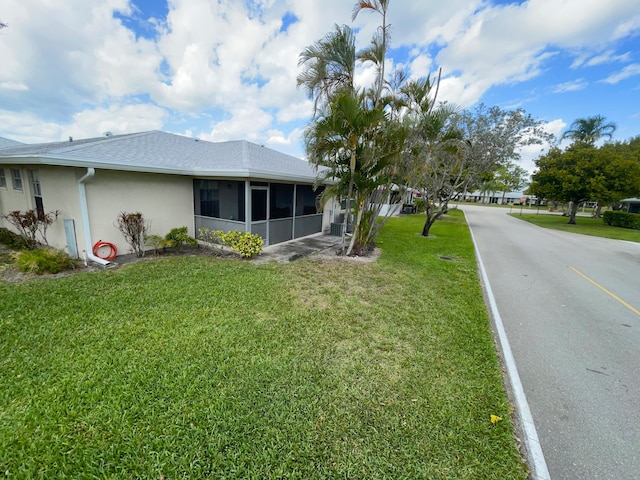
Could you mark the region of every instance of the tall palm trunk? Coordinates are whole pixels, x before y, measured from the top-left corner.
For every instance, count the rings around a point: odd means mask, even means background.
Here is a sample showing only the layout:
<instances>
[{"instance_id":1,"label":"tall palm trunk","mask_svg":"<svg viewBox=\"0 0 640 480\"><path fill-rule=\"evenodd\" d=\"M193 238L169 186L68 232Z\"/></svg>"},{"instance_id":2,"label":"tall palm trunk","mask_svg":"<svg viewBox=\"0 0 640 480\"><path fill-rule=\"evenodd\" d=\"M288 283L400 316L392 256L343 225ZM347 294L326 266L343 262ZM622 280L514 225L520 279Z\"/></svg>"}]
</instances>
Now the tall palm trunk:
<instances>
[{"instance_id":1,"label":"tall palm trunk","mask_svg":"<svg viewBox=\"0 0 640 480\"><path fill-rule=\"evenodd\" d=\"M351 153L350 164L350 177L348 191L345 208L345 214L343 222L342 237L342 250L344 253L346 233L348 224L348 219L351 214L351 199L353 194L354 178L355 171L356 165L356 160L355 149L352 149ZM355 237L355 233L353 229L354 222L352 222L352 238L349 247L347 253L348 256L353 247L353 241ZM359 225L356 221L354 225Z\"/></svg>"}]
</instances>

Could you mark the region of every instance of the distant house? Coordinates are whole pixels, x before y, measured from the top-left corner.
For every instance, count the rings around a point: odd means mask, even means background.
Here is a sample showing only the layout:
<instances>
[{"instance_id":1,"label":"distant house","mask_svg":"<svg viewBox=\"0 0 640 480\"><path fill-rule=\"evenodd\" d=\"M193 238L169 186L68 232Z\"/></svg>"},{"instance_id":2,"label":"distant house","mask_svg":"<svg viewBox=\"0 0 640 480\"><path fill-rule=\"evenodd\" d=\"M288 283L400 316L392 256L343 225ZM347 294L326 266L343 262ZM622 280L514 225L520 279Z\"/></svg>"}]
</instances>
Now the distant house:
<instances>
[{"instance_id":1,"label":"distant house","mask_svg":"<svg viewBox=\"0 0 640 480\"><path fill-rule=\"evenodd\" d=\"M623 206L623 210L624 210L630 213L640 213L640 198L627 198L620 201L621 202Z\"/></svg>"},{"instance_id":2,"label":"distant house","mask_svg":"<svg viewBox=\"0 0 640 480\"><path fill-rule=\"evenodd\" d=\"M468 192L461 196L461 200L479 203L492 204L508 204L519 205L522 203L530 203L536 199L530 195L525 195L522 191L508 192L483 191L477 190L472 192Z\"/></svg>"},{"instance_id":3,"label":"distant house","mask_svg":"<svg viewBox=\"0 0 640 480\"><path fill-rule=\"evenodd\" d=\"M92 246L99 240L113 243L120 253L128 253L129 247L115 225L119 212L141 212L150 223L150 232L164 236L173 227L187 226L190 235L195 236L199 228L246 231L261 235L268 245L328 230L331 220L328 212L319 212L317 199L322 189L314 190L316 172L306 161L245 141L234 141L215 143L158 131L31 145L10 141L0 142L0 214L35 208L45 212L60 210L60 216L48 233L49 244L66 250L73 256L80 256L84 250L91 256ZM10 227L5 220L0 226Z\"/></svg>"}]
</instances>

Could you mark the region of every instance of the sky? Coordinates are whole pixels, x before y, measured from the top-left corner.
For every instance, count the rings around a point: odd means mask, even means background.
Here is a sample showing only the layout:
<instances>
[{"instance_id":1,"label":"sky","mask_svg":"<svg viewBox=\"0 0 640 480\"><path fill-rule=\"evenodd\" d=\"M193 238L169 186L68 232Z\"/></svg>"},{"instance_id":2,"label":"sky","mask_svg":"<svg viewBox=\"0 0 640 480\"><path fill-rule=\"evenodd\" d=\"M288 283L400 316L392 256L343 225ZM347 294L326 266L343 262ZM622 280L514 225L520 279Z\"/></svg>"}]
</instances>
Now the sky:
<instances>
[{"instance_id":1,"label":"sky","mask_svg":"<svg viewBox=\"0 0 640 480\"><path fill-rule=\"evenodd\" d=\"M334 29L334 24L347 24L356 29L358 48L366 47L381 19L375 13L363 12L352 22L353 0L0 0L0 21L9 25L0 31L0 136L22 142L35 143L159 129L211 141L248 140L300 158L305 156L302 133L311 116L314 104L296 84L299 53ZM389 0L388 22L391 26L391 54L386 71L401 67L416 79L443 70L439 99L466 109L480 103L505 109L521 108L545 124L548 131L558 135L574 120L600 114L619 126L613 139L623 140L640 135L640 6L637 0L539 0L517 1L477 0ZM523 151L522 166L530 170L540 153L539 145ZM358 81L364 85L373 73L364 66L358 70Z\"/></svg>"}]
</instances>

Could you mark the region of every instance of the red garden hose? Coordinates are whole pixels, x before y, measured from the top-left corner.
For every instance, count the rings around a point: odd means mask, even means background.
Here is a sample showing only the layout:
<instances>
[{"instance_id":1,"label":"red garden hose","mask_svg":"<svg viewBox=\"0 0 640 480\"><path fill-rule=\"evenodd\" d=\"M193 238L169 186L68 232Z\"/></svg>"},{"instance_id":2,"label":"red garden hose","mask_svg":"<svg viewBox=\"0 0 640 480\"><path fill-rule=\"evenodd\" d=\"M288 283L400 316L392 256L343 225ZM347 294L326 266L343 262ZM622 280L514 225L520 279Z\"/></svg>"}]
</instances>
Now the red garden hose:
<instances>
[{"instance_id":1,"label":"red garden hose","mask_svg":"<svg viewBox=\"0 0 640 480\"><path fill-rule=\"evenodd\" d=\"M93 249L93 253L96 257L101 258L108 261L111 261L115 259L117 255L117 250L115 245L109 242L102 241L100 240L94 244ZM109 253L107 256L103 256L99 255L99 250L103 247L109 247Z\"/></svg>"}]
</instances>

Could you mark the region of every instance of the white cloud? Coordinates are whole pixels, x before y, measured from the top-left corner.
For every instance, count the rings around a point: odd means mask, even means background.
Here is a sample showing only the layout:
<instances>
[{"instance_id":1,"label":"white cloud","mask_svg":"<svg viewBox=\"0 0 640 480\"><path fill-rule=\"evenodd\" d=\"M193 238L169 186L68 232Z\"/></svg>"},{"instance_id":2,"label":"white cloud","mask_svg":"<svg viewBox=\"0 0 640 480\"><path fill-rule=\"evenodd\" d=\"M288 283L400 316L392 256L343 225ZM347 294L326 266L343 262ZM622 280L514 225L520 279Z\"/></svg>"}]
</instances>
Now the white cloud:
<instances>
[{"instance_id":1,"label":"white cloud","mask_svg":"<svg viewBox=\"0 0 640 480\"><path fill-rule=\"evenodd\" d=\"M572 81L566 82L556 85L553 89L553 93L562 93L583 90L588 86L588 82L581 78Z\"/></svg>"},{"instance_id":2,"label":"white cloud","mask_svg":"<svg viewBox=\"0 0 640 480\"><path fill-rule=\"evenodd\" d=\"M85 110L74 115L73 121L66 129L69 135L79 138L100 136L107 132L115 134L131 133L141 131L162 129L164 123L168 114L165 110L151 104L139 104L119 105L113 104L108 107Z\"/></svg>"},{"instance_id":3,"label":"white cloud","mask_svg":"<svg viewBox=\"0 0 640 480\"><path fill-rule=\"evenodd\" d=\"M617 40L628 36L637 35L640 31L640 15L635 15L630 18L626 21L622 22L615 30L613 35L612 40Z\"/></svg>"},{"instance_id":4,"label":"white cloud","mask_svg":"<svg viewBox=\"0 0 640 480\"><path fill-rule=\"evenodd\" d=\"M615 50L611 49L606 50L606 51L593 55L592 52L586 52L579 55L570 66L574 69L585 66L588 67L592 67L604 64L620 62L628 62L631 56L629 51L618 55Z\"/></svg>"},{"instance_id":5,"label":"white cloud","mask_svg":"<svg viewBox=\"0 0 640 480\"><path fill-rule=\"evenodd\" d=\"M0 34L0 104L4 110L0 136L55 139L129 129L163 128L205 132L208 139L245 138L299 149L299 133L312 112L312 104L296 86L299 52L332 30L334 23L351 25L352 0L256 0L248 3L235 0L169 0L167 18L145 18L144 9L127 0L43 2L39 0L5 0L2 20L11 25ZM501 85L515 86L545 73L552 63L577 55L574 68L631 61L633 50L620 48L621 42L640 32L637 0L612 0L602 2L531 0L517 4L495 5L489 0L466 0L403 2L393 1L389 9L392 46L404 54L385 65L390 73L395 64L405 64L413 77L431 74L444 67L440 98L467 108L488 97ZM546 86L525 92L528 99L543 100L540 92L589 90L595 73L585 70L582 80L552 79ZM364 47L379 24L379 15L363 11L353 25L358 29L358 47ZM612 84L637 74L635 63L603 80ZM359 68L358 82L369 83L375 74L371 68ZM525 93L509 93L508 101L522 103ZM27 126L28 120L43 125L43 133ZM281 24L285 13L292 22L284 29Z\"/></svg>"},{"instance_id":6,"label":"white cloud","mask_svg":"<svg viewBox=\"0 0 640 480\"><path fill-rule=\"evenodd\" d=\"M640 64L636 63L625 66L621 71L620 71L606 78L601 82L612 84L616 84L630 77L640 75Z\"/></svg>"},{"instance_id":7,"label":"white cloud","mask_svg":"<svg viewBox=\"0 0 640 480\"><path fill-rule=\"evenodd\" d=\"M4 82L0 82L0 89L3 89L17 91L28 91L29 87L25 84L21 82L9 81L2 81Z\"/></svg>"},{"instance_id":8,"label":"white cloud","mask_svg":"<svg viewBox=\"0 0 640 480\"><path fill-rule=\"evenodd\" d=\"M536 169L535 162L539 157L547 152L551 145L547 143L540 145L528 145L519 150L521 157L520 165L530 173L531 173ZM542 127L546 132L554 135L556 139L560 138L562 132L567 125L565 121L561 119L556 119L542 124Z\"/></svg>"},{"instance_id":9,"label":"white cloud","mask_svg":"<svg viewBox=\"0 0 640 480\"><path fill-rule=\"evenodd\" d=\"M252 105L245 105L232 112L230 119L216 122L212 125L210 133L201 135L202 140L219 141L239 140L244 139L258 143L262 143L266 138L264 132L272 126L273 118L270 114Z\"/></svg>"},{"instance_id":10,"label":"white cloud","mask_svg":"<svg viewBox=\"0 0 640 480\"><path fill-rule=\"evenodd\" d=\"M44 121L34 114L27 112L15 112L4 110L0 110L0 124L6 133L2 133L1 136L25 143L41 143L61 140L64 134L63 127L56 123Z\"/></svg>"}]
</instances>

